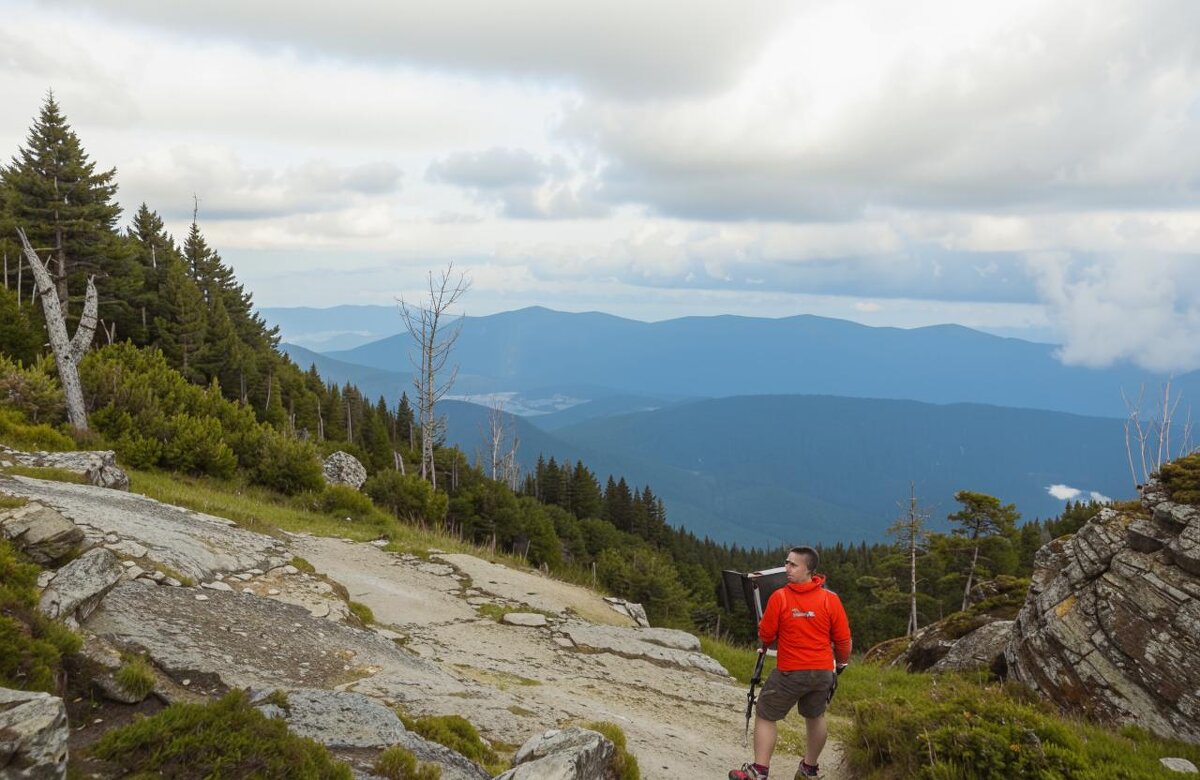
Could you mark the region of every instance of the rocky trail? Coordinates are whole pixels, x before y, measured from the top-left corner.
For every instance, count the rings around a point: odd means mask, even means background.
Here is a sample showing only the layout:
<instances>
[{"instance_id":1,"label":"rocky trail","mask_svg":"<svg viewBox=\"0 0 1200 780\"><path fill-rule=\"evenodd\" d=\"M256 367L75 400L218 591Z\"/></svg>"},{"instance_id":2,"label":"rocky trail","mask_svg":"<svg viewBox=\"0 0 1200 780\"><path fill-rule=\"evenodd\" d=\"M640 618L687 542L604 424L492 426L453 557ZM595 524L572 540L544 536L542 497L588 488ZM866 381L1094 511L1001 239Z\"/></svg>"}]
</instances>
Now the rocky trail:
<instances>
[{"instance_id":1,"label":"rocky trail","mask_svg":"<svg viewBox=\"0 0 1200 780\"><path fill-rule=\"evenodd\" d=\"M346 586L352 599L370 606L377 621L407 638L406 647L457 676L495 688L503 708L485 707L471 717L488 737L508 742L520 741L537 730L569 721L608 720L618 723L625 731L645 777L725 777L730 768L749 758L743 744L745 688L731 679L644 655L654 649L630 638L632 621L615 612L601 597L584 588L500 566L466 554L436 554L431 562L387 553L369 545L326 538L295 538L293 548L322 572ZM534 609L551 614L546 626L528 627L503 624L480 615L476 606L490 603L510 608ZM843 778L840 747L832 739L821 761L826 778ZM440 714L462 710L461 700L430 699L411 703L412 709ZM779 753L775 763L788 775L800 756Z\"/></svg>"},{"instance_id":2,"label":"rocky trail","mask_svg":"<svg viewBox=\"0 0 1200 780\"><path fill-rule=\"evenodd\" d=\"M637 626L637 605L613 604L590 590L467 555L431 551L425 557L384 551L378 544L286 533L269 536L242 529L226 520L111 489L0 475L0 491L30 499L30 505L0 515L6 535L39 540L48 551L81 542L86 552L43 577L42 609L80 627L86 638L85 653L98 667L116 670L122 652L143 654L155 665L157 695L171 701L210 697L235 686L260 691L284 689L312 715L289 714L291 728L324 741L334 752L403 743L424 760L439 760L445 780L482 780L481 768L403 729L391 708L398 705L414 716L456 714L469 719L488 740L515 748L547 730L603 719L621 726L646 778L720 778L750 757L743 743L745 688L700 650L699 641L685 632ZM831 741L821 761L826 779L844 778L839 747ZM774 763L780 776L789 777L800 756L779 752ZM351 601L370 607L375 623L364 627L353 614Z\"/></svg>"}]
</instances>

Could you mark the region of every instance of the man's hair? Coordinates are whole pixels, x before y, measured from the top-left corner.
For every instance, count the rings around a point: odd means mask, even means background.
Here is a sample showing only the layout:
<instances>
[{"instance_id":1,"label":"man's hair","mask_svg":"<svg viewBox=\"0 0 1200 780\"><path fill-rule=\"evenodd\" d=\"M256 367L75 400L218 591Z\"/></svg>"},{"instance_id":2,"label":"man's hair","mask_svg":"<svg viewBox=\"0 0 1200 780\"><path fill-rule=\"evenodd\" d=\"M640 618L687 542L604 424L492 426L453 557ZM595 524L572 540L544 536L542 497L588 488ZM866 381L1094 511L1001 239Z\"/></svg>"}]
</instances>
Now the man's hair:
<instances>
[{"instance_id":1,"label":"man's hair","mask_svg":"<svg viewBox=\"0 0 1200 780\"><path fill-rule=\"evenodd\" d=\"M811 572L815 572L819 564L819 553L814 548L807 546L798 546L790 549L789 552L804 556L807 568Z\"/></svg>"}]
</instances>

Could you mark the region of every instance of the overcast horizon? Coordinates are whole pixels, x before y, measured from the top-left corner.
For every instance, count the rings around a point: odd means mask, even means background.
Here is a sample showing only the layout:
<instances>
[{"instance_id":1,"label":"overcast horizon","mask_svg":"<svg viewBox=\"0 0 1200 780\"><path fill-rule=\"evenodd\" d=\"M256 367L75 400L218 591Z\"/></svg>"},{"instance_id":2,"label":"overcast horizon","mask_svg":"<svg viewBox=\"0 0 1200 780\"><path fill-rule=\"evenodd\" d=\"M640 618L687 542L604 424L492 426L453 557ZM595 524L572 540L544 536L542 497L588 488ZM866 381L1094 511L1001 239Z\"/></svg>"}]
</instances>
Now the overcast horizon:
<instances>
[{"instance_id":1,"label":"overcast horizon","mask_svg":"<svg viewBox=\"0 0 1200 780\"><path fill-rule=\"evenodd\" d=\"M1127 360L1161 372L1200 369L1200 4L1185 0L983 3L930 0L900 5L883 0L577 4L532 0L517 7L466 0L388 4L348 0L331 17L326 4L233 2L167 4L142 0L10 0L0 40L0 161L14 156L50 89L99 170L115 167L126 219L144 201L182 238L198 197L200 228L263 308L379 304L417 295L428 272L452 262L473 281L462 311L480 316L535 305L566 311L601 311L644 321L723 313L772 317L810 314L903 328L949 323L1062 345L1063 362L1094 367Z\"/></svg>"}]
</instances>

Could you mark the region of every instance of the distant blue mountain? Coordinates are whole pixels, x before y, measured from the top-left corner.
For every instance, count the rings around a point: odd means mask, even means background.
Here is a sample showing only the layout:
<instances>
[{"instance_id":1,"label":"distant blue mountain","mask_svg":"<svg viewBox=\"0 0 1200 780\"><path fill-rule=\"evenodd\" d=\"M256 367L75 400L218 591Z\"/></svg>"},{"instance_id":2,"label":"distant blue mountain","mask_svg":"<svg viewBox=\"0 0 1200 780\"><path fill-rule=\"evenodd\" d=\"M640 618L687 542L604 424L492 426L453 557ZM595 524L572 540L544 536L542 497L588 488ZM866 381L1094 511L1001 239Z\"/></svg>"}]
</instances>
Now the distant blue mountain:
<instances>
[{"instance_id":1,"label":"distant blue mountain","mask_svg":"<svg viewBox=\"0 0 1200 780\"><path fill-rule=\"evenodd\" d=\"M1015 504L1026 519L1058 515L1064 503L1047 492L1050 485L1063 485L1116 498L1132 496L1133 486L1125 457L1123 424L1119 420L970 404L936 405L904 401L813 396L756 396L681 403L654 411L592 420L548 433L535 427L536 418L511 418L523 467L529 471L539 455L569 463L582 459L603 483L608 475L623 476L634 486L649 485L666 503L670 521L700 535L738 544L773 545L804 540L837 541L882 540L914 482L921 502L932 510L931 527L946 529L946 514L957 510L953 493L965 489L988 493ZM454 401L438 406L448 416L448 439L471 456L481 450L488 409Z\"/></svg>"},{"instance_id":2,"label":"distant blue mountain","mask_svg":"<svg viewBox=\"0 0 1200 780\"><path fill-rule=\"evenodd\" d=\"M997 337L952 324L915 329L873 328L845 321L805 315L774 320L731 316L691 317L649 324L598 313L563 313L537 307L465 320L454 354L463 375L473 375L488 392L520 392L571 385L592 387L591 401L622 394L671 399L767 394L823 394L852 397L905 399L936 403L970 402L1121 418L1127 415L1121 392L1136 396L1142 385L1154 394L1166 378L1125 364L1103 369L1063 366L1053 345ZM411 341L405 333L328 356L346 362L381 368L406 365ZM1200 371L1174 378L1174 386L1186 399L1200 398Z\"/></svg>"}]
</instances>

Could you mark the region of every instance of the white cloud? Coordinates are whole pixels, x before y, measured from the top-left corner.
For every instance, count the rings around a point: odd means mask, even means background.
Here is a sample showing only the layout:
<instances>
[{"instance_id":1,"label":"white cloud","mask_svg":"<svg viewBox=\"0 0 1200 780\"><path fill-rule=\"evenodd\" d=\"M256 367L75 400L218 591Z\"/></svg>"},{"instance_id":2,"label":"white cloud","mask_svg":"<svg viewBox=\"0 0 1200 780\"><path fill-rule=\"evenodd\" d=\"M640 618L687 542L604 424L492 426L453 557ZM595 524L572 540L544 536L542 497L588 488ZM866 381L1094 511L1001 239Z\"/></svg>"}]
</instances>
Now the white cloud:
<instances>
[{"instance_id":1,"label":"white cloud","mask_svg":"<svg viewBox=\"0 0 1200 780\"><path fill-rule=\"evenodd\" d=\"M1080 489L1061 484L1055 484L1047 487L1047 492L1052 496L1057 499L1065 501L1073 501L1080 500L1085 496L1085 491ZM1099 492L1089 489L1086 493L1087 500L1099 503L1111 503L1111 498Z\"/></svg>"},{"instance_id":2,"label":"white cloud","mask_svg":"<svg viewBox=\"0 0 1200 780\"><path fill-rule=\"evenodd\" d=\"M1057 499L1065 501L1069 500L1073 500L1079 497L1083 492L1079 489L1062 484L1055 484L1047 487L1047 492L1052 496Z\"/></svg>"},{"instance_id":3,"label":"white cloud","mask_svg":"<svg viewBox=\"0 0 1200 780\"><path fill-rule=\"evenodd\" d=\"M378 65L416 65L484 75L558 80L607 93L644 97L668 93L706 91L730 82L751 60L791 6L782 0L751 0L734 4L717 0L667 1L611 0L601 3L566 3L555 0L527 0L517 5L476 0L412 0L398 5L367 0L344 0L335 7L312 0L295 0L281 13L279 6L260 0L211 0L203 5L135 0L58 0L58 5L86 11L106 18L165 28L184 38L232 41L256 48L297 50L305 55Z\"/></svg>"},{"instance_id":4,"label":"white cloud","mask_svg":"<svg viewBox=\"0 0 1200 780\"><path fill-rule=\"evenodd\" d=\"M1156 256L1081 259L1062 253L1042 253L1028 257L1029 268L1048 307L1049 314L1064 336L1060 359L1071 365L1104 366L1123 359L1157 372L1179 372L1200 368L1200 266L1193 259Z\"/></svg>"}]
</instances>

